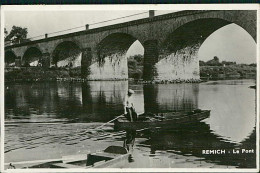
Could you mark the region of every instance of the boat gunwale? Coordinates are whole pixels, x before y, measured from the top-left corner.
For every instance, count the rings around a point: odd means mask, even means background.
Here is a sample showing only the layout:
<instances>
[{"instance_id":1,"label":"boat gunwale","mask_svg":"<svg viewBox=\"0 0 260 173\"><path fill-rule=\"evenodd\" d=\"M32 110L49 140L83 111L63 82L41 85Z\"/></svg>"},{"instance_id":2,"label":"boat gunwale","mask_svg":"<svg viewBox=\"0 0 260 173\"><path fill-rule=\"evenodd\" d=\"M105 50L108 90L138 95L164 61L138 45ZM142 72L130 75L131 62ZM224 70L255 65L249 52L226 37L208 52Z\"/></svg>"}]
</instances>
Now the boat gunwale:
<instances>
[{"instance_id":1,"label":"boat gunwale","mask_svg":"<svg viewBox=\"0 0 260 173\"><path fill-rule=\"evenodd\" d=\"M210 110L201 110L201 112L196 113L189 115L188 114L184 116L178 116L178 118L174 117L170 119L166 119L159 121L137 121L133 122L127 121L120 121L120 119L117 119L114 123L114 129L117 130L125 130L134 129L136 130L144 127L151 128L157 127L168 128L181 128L180 124L181 125L192 124L200 122L210 116Z\"/></svg>"},{"instance_id":2,"label":"boat gunwale","mask_svg":"<svg viewBox=\"0 0 260 173\"><path fill-rule=\"evenodd\" d=\"M160 119L156 119L156 121L134 121L136 122L124 121L119 121L123 119L126 120L128 119L125 117L118 118L118 119L113 122L116 123L146 123L159 122L163 122L170 121L178 119L183 119L188 117L196 119L195 117L199 117L199 114L203 114L202 115L206 114L210 114L211 111L209 110L201 110L203 111L192 114L188 115L187 113L189 112L185 112L184 114L180 115L176 115L175 117L169 118L165 118L163 116L159 118L164 118L164 119L160 120L162 121L157 121L158 120ZM175 113L182 113L180 112L167 112L164 114L168 113L166 114ZM143 116L143 114L142 114L138 116ZM160 113L154 113L157 114L162 114ZM209 117L209 115L208 115L205 117ZM148 115L147 117L149 117Z\"/></svg>"}]
</instances>

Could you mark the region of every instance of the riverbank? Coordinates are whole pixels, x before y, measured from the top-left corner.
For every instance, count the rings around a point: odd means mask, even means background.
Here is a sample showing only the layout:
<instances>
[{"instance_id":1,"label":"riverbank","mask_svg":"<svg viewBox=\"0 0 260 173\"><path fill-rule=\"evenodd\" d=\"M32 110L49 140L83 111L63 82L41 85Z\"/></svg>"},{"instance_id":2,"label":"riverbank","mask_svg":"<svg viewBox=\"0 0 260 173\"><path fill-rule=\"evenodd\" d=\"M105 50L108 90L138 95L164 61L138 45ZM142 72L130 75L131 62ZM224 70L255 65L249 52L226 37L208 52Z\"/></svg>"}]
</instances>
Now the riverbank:
<instances>
[{"instance_id":1,"label":"riverbank","mask_svg":"<svg viewBox=\"0 0 260 173\"><path fill-rule=\"evenodd\" d=\"M256 79L256 68L257 67L244 64L234 64L236 65L222 66L200 66L200 77L204 79L213 79L217 80L222 79Z\"/></svg>"},{"instance_id":2,"label":"riverbank","mask_svg":"<svg viewBox=\"0 0 260 173\"><path fill-rule=\"evenodd\" d=\"M81 68L72 68L74 69L66 68L44 68L46 69L39 67L22 67L18 68L6 68L5 71L5 82L21 82L25 81L29 82L50 81L62 81L75 82L96 81L94 80L90 80L85 78L81 78ZM149 81L144 81L138 78L139 79L132 78L130 78L125 80L134 81L137 83L151 84L168 83L197 83L202 81L199 79L188 79L186 80L178 79L170 81L166 80L162 81L157 80ZM108 80L113 82L113 79ZM119 79L114 79L117 80Z\"/></svg>"},{"instance_id":3,"label":"riverbank","mask_svg":"<svg viewBox=\"0 0 260 173\"><path fill-rule=\"evenodd\" d=\"M51 81L64 80L68 80L72 79L79 80L81 79L81 69L79 68L70 69L68 68L44 68L46 69L39 67L18 67L14 68L5 68L5 81L7 82L11 81L15 82L24 81Z\"/></svg>"},{"instance_id":4,"label":"riverbank","mask_svg":"<svg viewBox=\"0 0 260 173\"><path fill-rule=\"evenodd\" d=\"M89 81L89 79L83 78L81 76L81 67L71 69L69 68L52 68L30 67L16 67L14 68L5 68L5 82L22 82L26 81L30 82L47 81L59 81L78 82L82 82ZM144 81L140 78L140 74L136 79L136 76L132 74L133 72L128 76L131 78L125 80L135 81L136 83L151 84L156 84L179 83L197 83L212 80L238 79L256 79L256 67L249 66L245 65L239 66L241 65L234 65L225 67L221 66L200 66L200 79L189 79L185 80L181 79L171 80L173 81L163 80ZM114 79L109 79L112 80Z\"/></svg>"}]
</instances>

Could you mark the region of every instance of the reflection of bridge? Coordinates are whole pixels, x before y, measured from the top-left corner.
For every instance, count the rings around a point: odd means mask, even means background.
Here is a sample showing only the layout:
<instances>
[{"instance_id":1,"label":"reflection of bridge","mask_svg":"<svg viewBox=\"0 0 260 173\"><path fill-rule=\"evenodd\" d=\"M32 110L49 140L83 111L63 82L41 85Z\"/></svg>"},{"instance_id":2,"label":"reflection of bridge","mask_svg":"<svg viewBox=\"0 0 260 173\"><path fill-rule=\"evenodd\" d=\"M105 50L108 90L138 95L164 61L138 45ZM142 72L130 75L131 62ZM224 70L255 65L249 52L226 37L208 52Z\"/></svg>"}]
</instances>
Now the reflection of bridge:
<instances>
[{"instance_id":1,"label":"reflection of bridge","mask_svg":"<svg viewBox=\"0 0 260 173\"><path fill-rule=\"evenodd\" d=\"M205 160L206 162L229 166L235 166L241 168L256 168L256 152L253 153L247 153L233 154L233 149L250 149L254 149L256 151L256 133L255 128L252 132L246 139L239 144L231 143L211 131L209 125L203 122L199 122L191 127L185 126L178 130L169 130L165 131L161 130L146 134L141 137L149 139L141 143L150 146L152 155L158 150L162 150L175 153L175 154L182 155L191 156L189 157L195 156L198 158L193 161L198 162ZM218 150L225 150L225 154L202 154L202 150L209 150L213 151Z\"/></svg>"},{"instance_id":2,"label":"reflection of bridge","mask_svg":"<svg viewBox=\"0 0 260 173\"><path fill-rule=\"evenodd\" d=\"M60 66L69 65L76 67L81 66L81 73L84 78L93 79L124 79L128 78L127 63L125 56L128 49L137 39L144 46L144 80L152 80L199 79L199 69L198 50L205 39L216 30L231 23L235 23L243 28L256 40L256 11L233 11L184 11L158 16L151 16L148 18L112 25L94 29L87 29L83 31L52 37L5 47L5 62L10 65L15 63L24 64L37 65L40 60L42 65L48 67L54 65Z\"/></svg>"},{"instance_id":3,"label":"reflection of bridge","mask_svg":"<svg viewBox=\"0 0 260 173\"><path fill-rule=\"evenodd\" d=\"M14 116L26 116L29 118L35 113L35 109L39 114L47 115L45 114L53 114L58 118L66 118L70 120L77 119L82 122L97 121L106 122L123 113L123 103L128 87L128 81L93 81L86 83L44 83L24 84L17 88L10 85L8 90L5 92L6 104L6 111L8 116L8 110L13 110ZM199 84L182 84L180 85L171 85L172 89L168 90L166 85L145 85L144 87L140 86L135 94L135 107L138 112L156 112L178 110L189 110L198 108L198 96Z\"/></svg>"}]
</instances>

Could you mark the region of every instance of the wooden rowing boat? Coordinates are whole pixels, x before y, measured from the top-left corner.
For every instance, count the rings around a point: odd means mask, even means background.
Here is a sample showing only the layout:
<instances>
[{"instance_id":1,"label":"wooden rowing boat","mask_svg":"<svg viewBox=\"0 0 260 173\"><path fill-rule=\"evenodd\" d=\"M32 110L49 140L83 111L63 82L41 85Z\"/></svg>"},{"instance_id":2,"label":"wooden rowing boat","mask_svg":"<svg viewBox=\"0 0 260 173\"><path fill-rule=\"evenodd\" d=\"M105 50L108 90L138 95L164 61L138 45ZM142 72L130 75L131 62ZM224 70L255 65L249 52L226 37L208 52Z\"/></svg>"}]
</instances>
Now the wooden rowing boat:
<instances>
[{"instance_id":1,"label":"wooden rowing boat","mask_svg":"<svg viewBox=\"0 0 260 173\"><path fill-rule=\"evenodd\" d=\"M86 154L74 155L64 156L60 159L55 160L47 161L42 160L38 162L37 161L31 162L21 164L12 163L8 166L12 165L14 169L15 168L68 168L79 169L100 168L104 168L115 167L119 168L123 166L126 161L127 161L130 154L124 147L118 146L110 146L105 149L105 150L97 152L90 154Z\"/></svg>"},{"instance_id":2,"label":"wooden rowing boat","mask_svg":"<svg viewBox=\"0 0 260 173\"><path fill-rule=\"evenodd\" d=\"M199 122L204 119L208 118L210 115L210 110L193 110L195 111L187 112L169 112L165 113L149 114L143 114L138 116L138 120L134 122L130 122L126 117L121 117L114 121L114 126L115 130L134 130L146 128L153 128L157 127L164 128L169 128L171 129L176 128L180 128L186 125L189 125Z\"/></svg>"}]
</instances>

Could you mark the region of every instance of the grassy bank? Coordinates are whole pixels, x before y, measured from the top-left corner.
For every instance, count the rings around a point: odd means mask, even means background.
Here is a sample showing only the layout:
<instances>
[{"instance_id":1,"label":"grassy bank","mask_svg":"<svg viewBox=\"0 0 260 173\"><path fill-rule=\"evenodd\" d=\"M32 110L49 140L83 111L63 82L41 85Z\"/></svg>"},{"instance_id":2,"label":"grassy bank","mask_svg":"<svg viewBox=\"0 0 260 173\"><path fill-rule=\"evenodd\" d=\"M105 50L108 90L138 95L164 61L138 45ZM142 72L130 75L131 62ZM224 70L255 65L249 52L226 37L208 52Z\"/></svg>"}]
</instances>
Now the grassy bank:
<instances>
[{"instance_id":1,"label":"grassy bank","mask_svg":"<svg viewBox=\"0 0 260 173\"><path fill-rule=\"evenodd\" d=\"M38 67L31 67L27 68L23 67L24 68L6 68L5 71L5 81L46 81L57 80L61 78L68 78L66 79L73 78L80 78L81 73L81 69L79 68L72 69L64 68L50 68L46 69Z\"/></svg>"},{"instance_id":2,"label":"grassy bank","mask_svg":"<svg viewBox=\"0 0 260 173\"><path fill-rule=\"evenodd\" d=\"M72 69L66 68L49 68L45 69L40 67L24 67L20 68L5 68L5 81L48 81L64 79L69 80L81 80L81 69L80 67ZM256 67L248 65L231 65L227 66L200 66L200 73L201 79L224 79L237 78L248 79L248 78L252 79L256 78ZM129 77L137 80L142 79L143 70L142 59L132 57L128 63Z\"/></svg>"},{"instance_id":3,"label":"grassy bank","mask_svg":"<svg viewBox=\"0 0 260 173\"><path fill-rule=\"evenodd\" d=\"M200 74L201 78L208 78L206 77L213 78L246 78L244 79L251 78L255 78L256 76L256 67L248 65L242 64L237 64L237 65L221 66L200 66Z\"/></svg>"}]
</instances>

